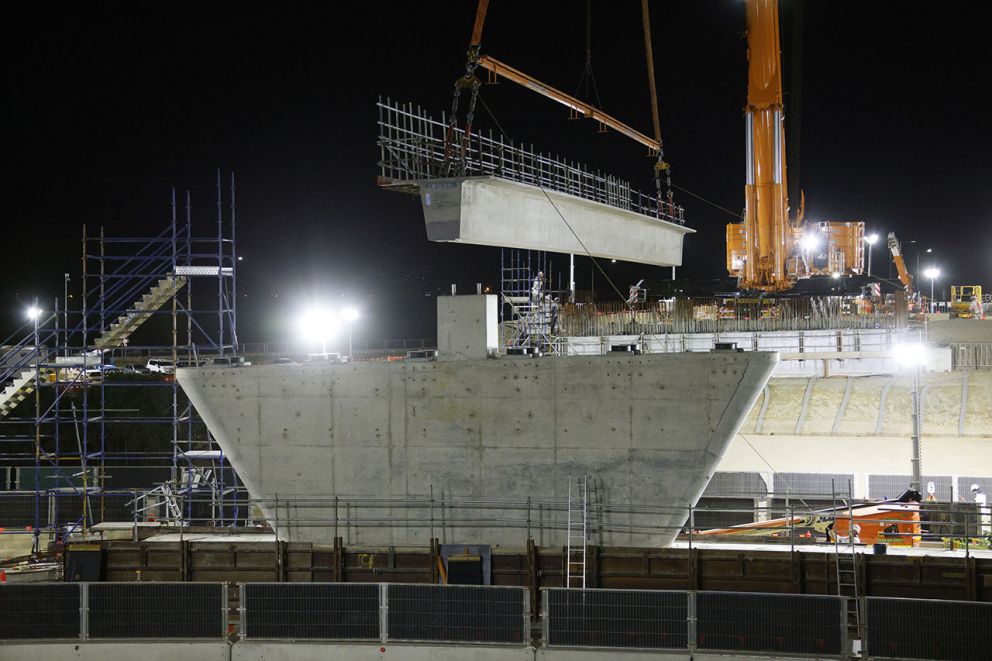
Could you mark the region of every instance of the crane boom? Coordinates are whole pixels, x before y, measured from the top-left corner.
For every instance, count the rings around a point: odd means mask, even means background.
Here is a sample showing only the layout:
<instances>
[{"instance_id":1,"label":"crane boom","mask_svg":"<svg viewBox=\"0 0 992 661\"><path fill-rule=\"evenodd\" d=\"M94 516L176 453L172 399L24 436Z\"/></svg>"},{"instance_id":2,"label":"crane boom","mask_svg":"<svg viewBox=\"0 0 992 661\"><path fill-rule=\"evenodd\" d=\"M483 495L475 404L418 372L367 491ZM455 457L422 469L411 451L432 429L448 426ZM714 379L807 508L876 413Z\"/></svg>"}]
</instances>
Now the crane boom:
<instances>
[{"instance_id":1,"label":"crane boom","mask_svg":"<svg viewBox=\"0 0 992 661\"><path fill-rule=\"evenodd\" d=\"M894 232L889 232L887 239L888 246L896 266L899 279L903 285L907 294L911 295L913 291L912 284L913 278L906 267L904 257L901 252L901 246Z\"/></svg>"},{"instance_id":2,"label":"crane boom","mask_svg":"<svg viewBox=\"0 0 992 661\"><path fill-rule=\"evenodd\" d=\"M745 3L748 53L748 104L745 111L746 125L746 170L744 230L749 257L745 262L742 287L781 291L791 285L786 272L786 261L794 244L794 231L789 222L787 193L779 32L778 0L749 0Z\"/></svg>"},{"instance_id":3,"label":"crane boom","mask_svg":"<svg viewBox=\"0 0 992 661\"><path fill-rule=\"evenodd\" d=\"M470 48L477 48L481 46L481 42L482 34L487 12L489 0L479 0L477 7L477 11L470 43Z\"/></svg>"}]
</instances>

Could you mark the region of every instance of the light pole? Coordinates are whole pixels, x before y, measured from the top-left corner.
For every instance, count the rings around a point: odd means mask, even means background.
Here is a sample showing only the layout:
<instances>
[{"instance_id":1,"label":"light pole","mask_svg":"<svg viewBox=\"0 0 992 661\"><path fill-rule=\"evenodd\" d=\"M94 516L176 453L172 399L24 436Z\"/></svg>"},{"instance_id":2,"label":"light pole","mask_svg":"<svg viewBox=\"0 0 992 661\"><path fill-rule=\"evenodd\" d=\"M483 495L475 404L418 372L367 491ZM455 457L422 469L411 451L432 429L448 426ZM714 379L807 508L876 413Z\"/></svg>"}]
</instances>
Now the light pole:
<instances>
[{"instance_id":1,"label":"light pole","mask_svg":"<svg viewBox=\"0 0 992 661\"><path fill-rule=\"evenodd\" d=\"M911 417L912 421L912 475L910 489L920 494L921 484L921 450L922 410L920 392L920 373L923 365L927 359L927 350L922 344L904 344L893 347L893 357L899 365L912 369Z\"/></svg>"},{"instance_id":2,"label":"light pole","mask_svg":"<svg viewBox=\"0 0 992 661\"><path fill-rule=\"evenodd\" d=\"M33 323L34 362L35 380L34 388L35 392L35 490L38 491L40 487L40 462L41 452L40 433L41 425L36 423L41 417L41 411L40 394L41 390L40 367L41 360L39 328L39 321L42 311L38 306L36 298L34 303L26 312L27 316ZM33 535L32 554L37 554L39 550L40 532L40 499L35 497L35 523Z\"/></svg>"},{"instance_id":3,"label":"light pole","mask_svg":"<svg viewBox=\"0 0 992 661\"><path fill-rule=\"evenodd\" d=\"M354 323L359 317L359 311L353 307L344 309L342 317L348 322L349 338L349 344L348 359L350 363L353 358L353 327Z\"/></svg>"},{"instance_id":4,"label":"light pole","mask_svg":"<svg viewBox=\"0 0 992 661\"><path fill-rule=\"evenodd\" d=\"M940 274L939 268L933 267L929 267L924 271L924 275L931 281L930 313L934 313L934 281Z\"/></svg>"},{"instance_id":5,"label":"light pole","mask_svg":"<svg viewBox=\"0 0 992 661\"><path fill-rule=\"evenodd\" d=\"M64 336L63 341L65 349L65 355L69 356L68 347L68 336L69 338L68 329L68 289L70 278L70 273L64 273L63 320L63 330Z\"/></svg>"},{"instance_id":6,"label":"light pole","mask_svg":"<svg viewBox=\"0 0 992 661\"><path fill-rule=\"evenodd\" d=\"M872 253L872 247L877 241L879 237L877 233L873 233L864 237L864 241L868 244L868 252L867 275L870 281L871 275Z\"/></svg>"}]
</instances>

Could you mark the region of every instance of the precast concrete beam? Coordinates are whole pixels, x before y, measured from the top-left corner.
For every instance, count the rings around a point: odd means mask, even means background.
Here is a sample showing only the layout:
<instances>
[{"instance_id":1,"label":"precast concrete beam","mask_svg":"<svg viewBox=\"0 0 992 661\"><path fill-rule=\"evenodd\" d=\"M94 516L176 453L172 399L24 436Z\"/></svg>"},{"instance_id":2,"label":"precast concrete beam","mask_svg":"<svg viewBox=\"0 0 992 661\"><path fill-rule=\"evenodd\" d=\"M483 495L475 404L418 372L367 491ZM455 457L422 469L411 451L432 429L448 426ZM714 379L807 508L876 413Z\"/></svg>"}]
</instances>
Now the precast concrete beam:
<instances>
[{"instance_id":1,"label":"precast concrete beam","mask_svg":"<svg viewBox=\"0 0 992 661\"><path fill-rule=\"evenodd\" d=\"M428 239L432 241L462 243L576 254L662 266L682 266L683 236L696 230L615 206L535 186L493 177L470 177L418 181Z\"/></svg>"}]
</instances>

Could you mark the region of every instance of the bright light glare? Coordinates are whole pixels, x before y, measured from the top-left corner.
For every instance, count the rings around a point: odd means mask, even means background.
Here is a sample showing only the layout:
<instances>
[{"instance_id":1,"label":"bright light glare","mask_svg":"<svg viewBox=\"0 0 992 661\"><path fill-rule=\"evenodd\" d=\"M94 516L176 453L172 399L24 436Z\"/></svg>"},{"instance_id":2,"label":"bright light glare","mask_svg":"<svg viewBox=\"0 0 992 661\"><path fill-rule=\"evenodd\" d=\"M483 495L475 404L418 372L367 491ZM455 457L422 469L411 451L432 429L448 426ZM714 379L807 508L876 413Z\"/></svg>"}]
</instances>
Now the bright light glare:
<instances>
[{"instance_id":1,"label":"bright light glare","mask_svg":"<svg viewBox=\"0 0 992 661\"><path fill-rule=\"evenodd\" d=\"M310 308L299 316L297 329L301 339L308 342L320 344L325 343L335 335L338 327L338 319L331 311L325 308Z\"/></svg>"},{"instance_id":2,"label":"bright light glare","mask_svg":"<svg viewBox=\"0 0 992 661\"><path fill-rule=\"evenodd\" d=\"M357 308L352 307L348 307L343 310L342 315L345 321L349 322L354 322L359 318L360 314Z\"/></svg>"},{"instance_id":3,"label":"bright light glare","mask_svg":"<svg viewBox=\"0 0 992 661\"><path fill-rule=\"evenodd\" d=\"M940 269L935 267L930 267L925 269L924 273L925 277L932 280L937 278L940 274Z\"/></svg>"},{"instance_id":4,"label":"bright light glare","mask_svg":"<svg viewBox=\"0 0 992 661\"><path fill-rule=\"evenodd\" d=\"M38 318L42 314L42 310L35 306L31 306L26 312L27 316L29 320L34 320Z\"/></svg>"},{"instance_id":5,"label":"bright light glare","mask_svg":"<svg viewBox=\"0 0 992 661\"><path fill-rule=\"evenodd\" d=\"M908 367L912 366L923 365L927 359L926 348L921 344L916 343L912 344L897 344L892 347L892 356L897 364Z\"/></svg>"},{"instance_id":6,"label":"bright light glare","mask_svg":"<svg viewBox=\"0 0 992 661\"><path fill-rule=\"evenodd\" d=\"M804 233L800 239L800 244L803 250L810 252L816 250L820 244L820 239L816 234L808 233Z\"/></svg>"},{"instance_id":7,"label":"bright light glare","mask_svg":"<svg viewBox=\"0 0 992 661\"><path fill-rule=\"evenodd\" d=\"M876 243L879 237L875 232L864 237L864 239L870 246Z\"/></svg>"},{"instance_id":8,"label":"bright light glare","mask_svg":"<svg viewBox=\"0 0 992 661\"><path fill-rule=\"evenodd\" d=\"M840 279L841 275L841 273L836 271L831 273L831 277L834 279Z\"/></svg>"}]
</instances>

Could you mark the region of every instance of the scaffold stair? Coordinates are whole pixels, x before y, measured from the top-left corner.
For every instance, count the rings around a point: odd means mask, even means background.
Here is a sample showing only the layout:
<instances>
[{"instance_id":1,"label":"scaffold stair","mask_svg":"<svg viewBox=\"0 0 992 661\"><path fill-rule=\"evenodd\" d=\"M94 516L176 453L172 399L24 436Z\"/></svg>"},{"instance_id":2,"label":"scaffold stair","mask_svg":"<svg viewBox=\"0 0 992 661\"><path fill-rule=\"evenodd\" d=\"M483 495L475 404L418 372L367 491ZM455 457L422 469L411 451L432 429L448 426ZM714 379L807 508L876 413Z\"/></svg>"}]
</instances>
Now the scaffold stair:
<instances>
[{"instance_id":1,"label":"scaffold stair","mask_svg":"<svg viewBox=\"0 0 992 661\"><path fill-rule=\"evenodd\" d=\"M36 380L39 374L44 378L52 371L45 368L39 371L32 366L23 370L9 382L0 395L0 415L5 417L18 405L34 392L36 388Z\"/></svg>"},{"instance_id":2,"label":"scaffold stair","mask_svg":"<svg viewBox=\"0 0 992 661\"><path fill-rule=\"evenodd\" d=\"M95 348L107 348L121 346L123 342L160 308L176 294L188 282L184 276L171 276L161 279L131 308L114 322L94 342Z\"/></svg>"}]
</instances>

